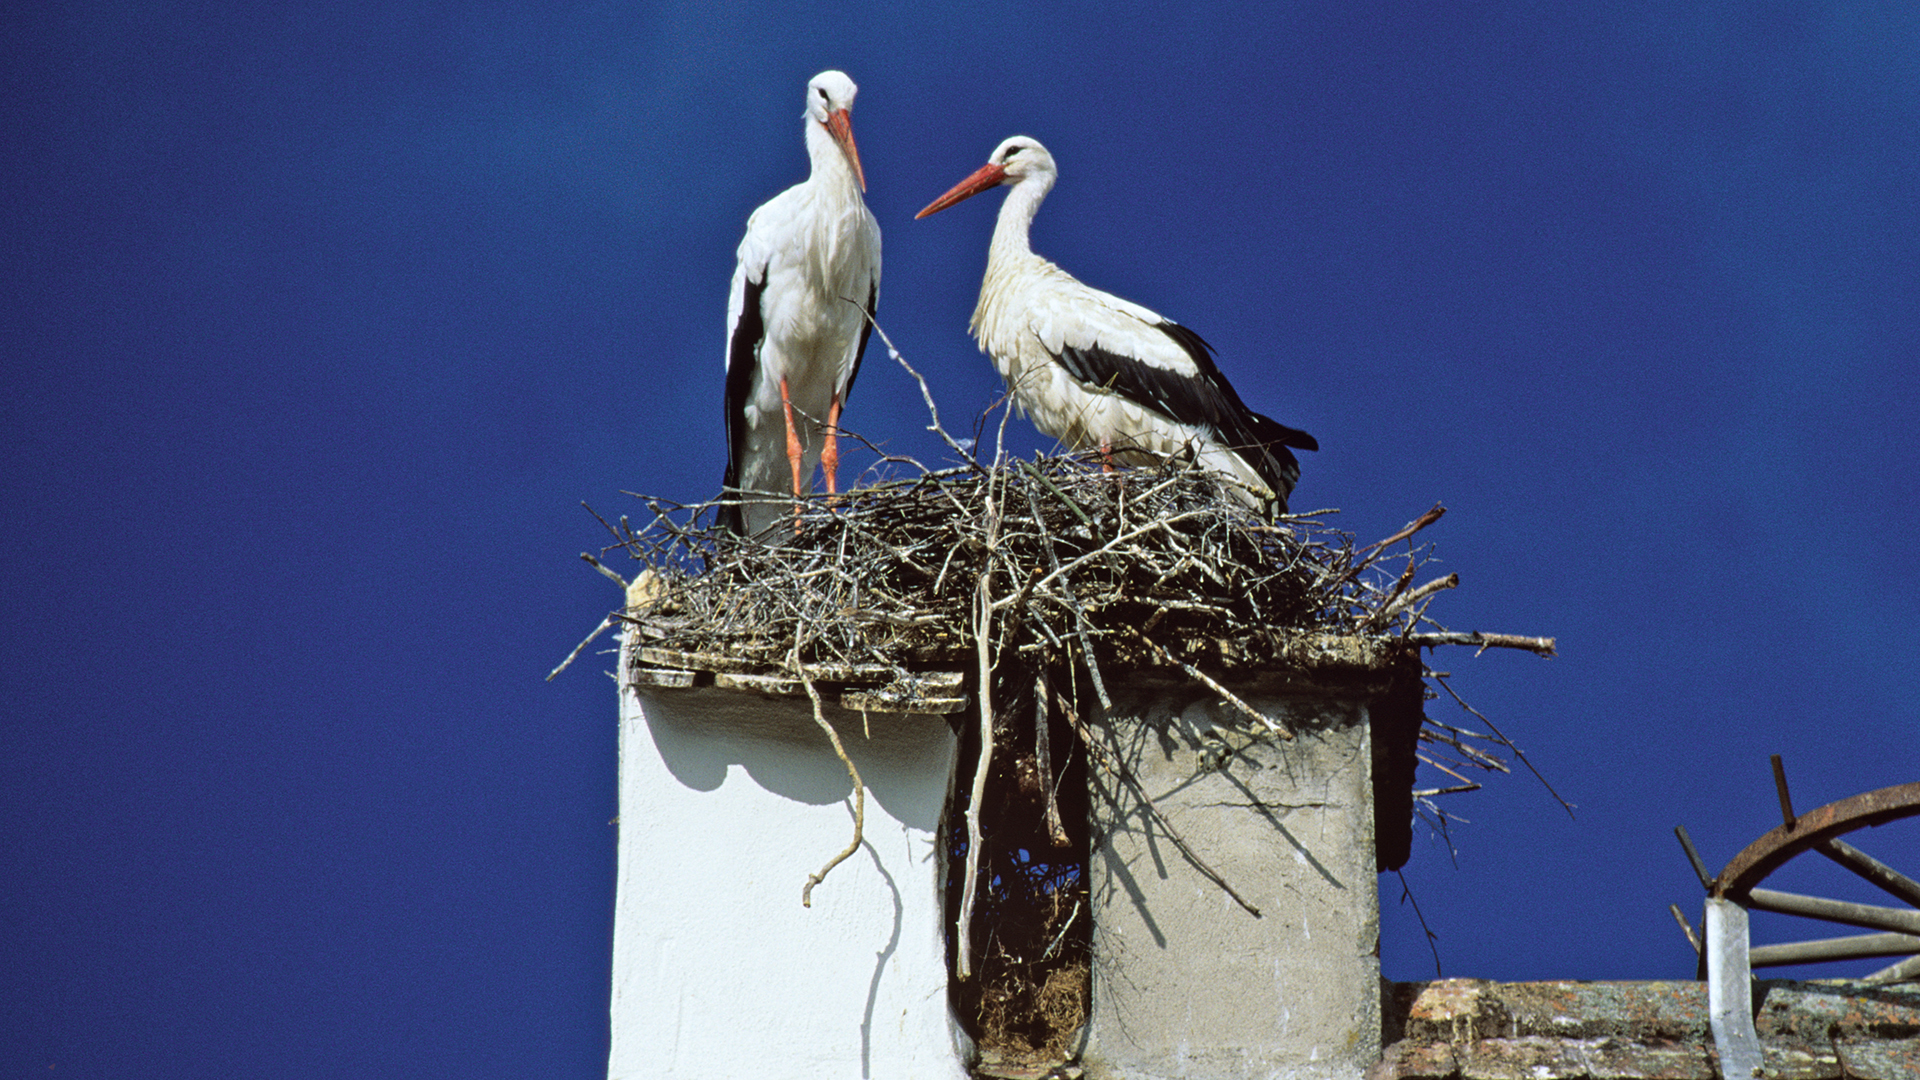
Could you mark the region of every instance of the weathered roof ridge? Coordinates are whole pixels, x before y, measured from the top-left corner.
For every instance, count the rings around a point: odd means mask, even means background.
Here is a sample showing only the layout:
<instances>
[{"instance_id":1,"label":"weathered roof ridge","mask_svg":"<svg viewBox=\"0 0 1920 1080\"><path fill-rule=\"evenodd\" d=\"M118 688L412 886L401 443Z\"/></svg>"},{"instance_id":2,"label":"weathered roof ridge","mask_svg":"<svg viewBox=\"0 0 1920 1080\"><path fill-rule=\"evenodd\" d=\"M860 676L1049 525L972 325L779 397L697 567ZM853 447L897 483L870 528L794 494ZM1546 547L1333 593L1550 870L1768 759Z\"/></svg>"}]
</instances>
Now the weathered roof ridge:
<instances>
[{"instance_id":1,"label":"weathered roof ridge","mask_svg":"<svg viewBox=\"0 0 1920 1080\"><path fill-rule=\"evenodd\" d=\"M1720 1080L1709 1026L1706 983L1691 981L1536 982L1502 983L1470 978L1383 984L1384 1054L1368 1080ZM1920 986L1871 984L1847 980L1757 980L1755 1025L1762 1041L1768 1080L1909 1080L1920 1075Z\"/></svg>"}]
</instances>

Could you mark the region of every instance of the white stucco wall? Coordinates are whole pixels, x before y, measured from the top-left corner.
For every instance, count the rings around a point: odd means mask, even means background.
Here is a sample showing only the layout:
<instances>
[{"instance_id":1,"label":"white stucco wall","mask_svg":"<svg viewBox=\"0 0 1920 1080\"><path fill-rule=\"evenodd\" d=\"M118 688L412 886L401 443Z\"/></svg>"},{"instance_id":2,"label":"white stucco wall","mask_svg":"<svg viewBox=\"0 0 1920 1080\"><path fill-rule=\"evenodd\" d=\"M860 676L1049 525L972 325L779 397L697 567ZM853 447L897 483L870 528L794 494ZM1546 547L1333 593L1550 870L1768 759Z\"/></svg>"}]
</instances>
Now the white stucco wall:
<instances>
[{"instance_id":1,"label":"white stucco wall","mask_svg":"<svg viewBox=\"0 0 1920 1080\"><path fill-rule=\"evenodd\" d=\"M829 707L828 714L867 786L865 843L813 890L811 909L800 906L806 879L846 845L852 830L851 782L803 699L773 698L732 690L628 688L622 681L619 874L613 964L611 1080L708 1077L964 1077L959 1037L949 1020L936 832L955 753L955 740L942 717L872 714L868 738L860 715Z\"/></svg>"}]
</instances>

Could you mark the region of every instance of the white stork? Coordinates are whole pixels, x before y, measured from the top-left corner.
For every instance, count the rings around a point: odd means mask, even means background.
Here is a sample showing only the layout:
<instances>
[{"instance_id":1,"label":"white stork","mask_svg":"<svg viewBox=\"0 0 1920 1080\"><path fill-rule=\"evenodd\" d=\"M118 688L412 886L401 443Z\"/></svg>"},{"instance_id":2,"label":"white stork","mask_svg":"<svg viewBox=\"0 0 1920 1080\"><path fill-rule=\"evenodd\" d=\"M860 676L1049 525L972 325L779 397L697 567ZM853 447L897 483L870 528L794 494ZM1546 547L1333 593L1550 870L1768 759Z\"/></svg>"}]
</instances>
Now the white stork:
<instances>
[{"instance_id":1,"label":"white stork","mask_svg":"<svg viewBox=\"0 0 1920 1080\"><path fill-rule=\"evenodd\" d=\"M822 467L828 492L836 491L837 425L866 343L880 279L881 245L878 224L863 200L864 178L849 118L858 87L844 73L830 69L808 83L804 126L811 176L760 206L750 217L738 251L729 300L725 415L728 438L728 463L723 483L728 492L749 492L748 498L722 503L720 522L740 535L759 535L783 514L774 495L789 489L796 498L809 491L816 463Z\"/></svg>"},{"instance_id":2,"label":"white stork","mask_svg":"<svg viewBox=\"0 0 1920 1080\"><path fill-rule=\"evenodd\" d=\"M1299 475L1298 461L1288 448L1318 450L1315 438L1248 409L1216 366L1209 345L1194 332L1146 308L1085 285L1031 250L1028 233L1038 207L1058 178L1054 159L1037 140L1017 135L1000 143L984 166L915 215L920 219L998 185L1012 185L999 212L971 330L982 351L990 355L1020 408L1042 432L1077 450L1097 446L1104 454L1137 465L1191 450L1203 465L1236 481L1235 491L1248 506L1282 511Z\"/></svg>"}]
</instances>

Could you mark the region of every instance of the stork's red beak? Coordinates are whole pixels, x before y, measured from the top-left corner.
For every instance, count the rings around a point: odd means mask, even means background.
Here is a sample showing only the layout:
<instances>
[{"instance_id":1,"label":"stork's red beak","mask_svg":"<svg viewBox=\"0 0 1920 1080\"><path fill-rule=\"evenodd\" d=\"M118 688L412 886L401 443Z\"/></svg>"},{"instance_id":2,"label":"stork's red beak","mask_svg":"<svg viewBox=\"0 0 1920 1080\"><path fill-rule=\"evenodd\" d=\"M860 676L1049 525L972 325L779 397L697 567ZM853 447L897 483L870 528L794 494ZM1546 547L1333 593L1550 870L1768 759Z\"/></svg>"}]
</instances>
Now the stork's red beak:
<instances>
[{"instance_id":1,"label":"stork's red beak","mask_svg":"<svg viewBox=\"0 0 1920 1080\"><path fill-rule=\"evenodd\" d=\"M916 220L930 215L1005 182L1007 175L1005 168L998 164L988 163L915 215Z\"/></svg>"},{"instance_id":2,"label":"stork's red beak","mask_svg":"<svg viewBox=\"0 0 1920 1080\"><path fill-rule=\"evenodd\" d=\"M863 193L866 189L863 171L851 128L850 113L846 108L831 113L827 116L825 126L830 135L846 156L851 165L857 181Z\"/></svg>"}]
</instances>

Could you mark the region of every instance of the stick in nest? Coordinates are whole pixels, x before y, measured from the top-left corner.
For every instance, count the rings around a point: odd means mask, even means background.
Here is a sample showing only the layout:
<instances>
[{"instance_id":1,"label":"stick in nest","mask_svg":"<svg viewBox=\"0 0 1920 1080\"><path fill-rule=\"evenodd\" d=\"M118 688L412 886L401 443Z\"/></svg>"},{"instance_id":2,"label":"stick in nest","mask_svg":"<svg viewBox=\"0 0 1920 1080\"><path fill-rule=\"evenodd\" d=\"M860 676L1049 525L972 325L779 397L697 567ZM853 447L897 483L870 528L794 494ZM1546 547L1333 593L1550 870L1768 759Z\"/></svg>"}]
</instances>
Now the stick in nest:
<instances>
[{"instance_id":1,"label":"stick in nest","mask_svg":"<svg viewBox=\"0 0 1920 1080\"><path fill-rule=\"evenodd\" d=\"M963 981L972 975L971 923L977 894L978 868L983 835L980 819L994 746L991 698L991 668L987 630L990 614L986 599L988 594L987 577L983 574L979 591L980 598L978 606L980 623L976 631L976 646L979 656L979 674L981 689L977 696L981 745L965 814L968 837L960 911L957 918L955 944L958 974Z\"/></svg>"},{"instance_id":2,"label":"stick in nest","mask_svg":"<svg viewBox=\"0 0 1920 1080\"><path fill-rule=\"evenodd\" d=\"M1134 636L1147 645L1163 661L1177 666L1186 674L1210 688L1227 702L1260 724L1270 733L1284 740L1293 740L1293 733L1258 711L1223 685L1192 665L1173 657L1166 649L1135 629Z\"/></svg>"},{"instance_id":3,"label":"stick in nest","mask_svg":"<svg viewBox=\"0 0 1920 1080\"><path fill-rule=\"evenodd\" d=\"M964 980L972 976L971 924L977 893L978 867L983 838L980 818L994 746L993 734L991 629L992 607L993 550L999 538L999 513L990 493L987 502L987 564L976 583L973 633L978 669L979 690L976 695L979 719L980 749L966 814L968 837L961 905L957 920L955 944L959 977Z\"/></svg>"}]
</instances>

